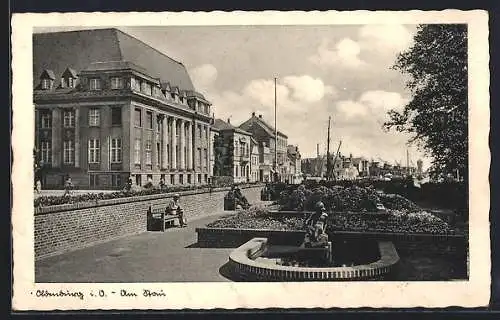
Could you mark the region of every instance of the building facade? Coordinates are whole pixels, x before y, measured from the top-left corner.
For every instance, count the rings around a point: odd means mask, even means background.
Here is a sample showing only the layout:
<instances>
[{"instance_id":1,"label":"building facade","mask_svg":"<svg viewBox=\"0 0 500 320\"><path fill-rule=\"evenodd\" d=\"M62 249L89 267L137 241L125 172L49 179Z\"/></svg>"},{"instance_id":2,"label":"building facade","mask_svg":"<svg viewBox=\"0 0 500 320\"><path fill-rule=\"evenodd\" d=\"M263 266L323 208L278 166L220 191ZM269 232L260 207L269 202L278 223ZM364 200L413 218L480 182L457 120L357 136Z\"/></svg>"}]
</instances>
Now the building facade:
<instances>
[{"instance_id":1,"label":"building facade","mask_svg":"<svg viewBox=\"0 0 500 320\"><path fill-rule=\"evenodd\" d=\"M168 184L202 184L207 182L210 172L210 115L211 103L196 91L186 70L183 65L137 39L115 29L94 30L33 34L34 84L34 99L36 118L35 143L42 169L39 177L45 187L61 187L66 176L70 176L75 187L97 189L122 188L129 175L139 187L149 181L157 184L161 178Z\"/></svg>"},{"instance_id":2,"label":"building facade","mask_svg":"<svg viewBox=\"0 0 500 320\"><path fill-rule=\"evenodd\" d=\"M272 179L275 169L279 176L280 180L283 182L289 170L288 167L287 153L288 137L278 130L276 136L275 132L275 128L266 123L261 115L256 116L255 112L253 112L250 118L239 126L240 129L251 133L254 139L264 148L269 148L270 158L270 173L269 178ZM264 171L261 176L267 176ZM266 170L264 166L262 170Z\"/></svg>"},{"instance_id":3,"label":"building facade","mask_svg":"<svg viewBox=\"0 0 500 320\"><path fill-rule=\"evenodd\" d=\"M229 118L227 122L220 119L215 119L213 127L218 132L215 136L216 142L214 148L217 150L214 155L215 159L214 172L215 177L219 176L232 177L234 183L247 182L251 181L251 163L252 137L251 133L245 131L231 125Z\"/></svg>"}]
</instances>

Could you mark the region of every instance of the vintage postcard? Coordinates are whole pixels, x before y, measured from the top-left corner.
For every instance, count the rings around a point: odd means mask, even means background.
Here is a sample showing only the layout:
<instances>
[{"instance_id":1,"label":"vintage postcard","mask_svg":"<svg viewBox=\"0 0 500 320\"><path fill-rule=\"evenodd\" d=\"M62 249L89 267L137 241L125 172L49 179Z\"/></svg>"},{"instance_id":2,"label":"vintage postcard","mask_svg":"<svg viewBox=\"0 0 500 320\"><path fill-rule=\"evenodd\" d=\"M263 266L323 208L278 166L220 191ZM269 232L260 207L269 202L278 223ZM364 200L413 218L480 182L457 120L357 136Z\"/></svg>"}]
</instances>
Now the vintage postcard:
<instances>
[{"instance_id":1,"label":"vintage postcard","mask_svg":"<svg viewBox=\"0 0 500 320\"><path fill-rule=\"evenodd\" d=\"M490 303L489 181L489 77L488 14L481 11L448 10L395 12L235 12L14 14L12 21L13 125L13 310L193 309L377 307L480 307Z\"/></svg>"}]
</instances>

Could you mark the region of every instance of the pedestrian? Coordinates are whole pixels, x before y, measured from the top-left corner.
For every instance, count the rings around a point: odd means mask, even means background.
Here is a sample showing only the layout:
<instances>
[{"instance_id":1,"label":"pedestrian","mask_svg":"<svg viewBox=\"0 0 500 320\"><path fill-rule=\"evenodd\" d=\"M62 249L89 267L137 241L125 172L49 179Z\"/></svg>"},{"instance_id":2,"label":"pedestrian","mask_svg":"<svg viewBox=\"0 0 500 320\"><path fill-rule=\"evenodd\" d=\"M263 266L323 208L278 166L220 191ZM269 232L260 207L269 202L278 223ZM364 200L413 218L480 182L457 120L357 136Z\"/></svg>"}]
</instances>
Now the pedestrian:
<instances>
[{"instance_id":1,"label":"pedestrian","mask_svg":"<svg viewBox=\"0 0 500 320\"><path fill-rule=\"evenodd\" d=\"M37 179L35 186L36 193L38 194L42 193L41 192L42 187L40 179Z\"/></svg>"},{"instance_id":2,"label":"pedestrian","mask_svg":"<svg viewBox=\"0 0 500 320\"><path fill-rule=\"evenodd\" d=\"M65 191L63 196L71 196L73 187L72 181L70 176L67 176L67 178L64 185Z\"/></svg>"},{"instance_id":3,"label":"pedestrian","mask_svg":"<svg viewBox=\"0 0 500 320\"><path fill-rule=\"evenodd\" d=\"M187 224L184 218L183 211L180 204L180 196L179 194L175 194L172 200L169 204L168 208L170 212L170 214L175 215L179 218L179 223L181 227L185 227L188 225Z\"/></svg>"},{"instance_id":4,"label":"pedestrian","mask_svg":"<svg viewBox=\"0 0 500 320\"><path fill-rule=\"evenodd\" d=\"M127 180L127 182L125 186L125 189L126 191L130 191L132 187L133 182L132 177L131 175L130 175Z\"/></svg>"},{"instance_id":5,"label":"pedestrian","mask_svg":"<svg viewBox=\"0 0 500 320\"><path fill-rule=\"evenodd\" d=\"M160 190L163 190L165 186L165 182L163 177L161 177L159 182L159 186Z\"/></svg>"}]
</instances>

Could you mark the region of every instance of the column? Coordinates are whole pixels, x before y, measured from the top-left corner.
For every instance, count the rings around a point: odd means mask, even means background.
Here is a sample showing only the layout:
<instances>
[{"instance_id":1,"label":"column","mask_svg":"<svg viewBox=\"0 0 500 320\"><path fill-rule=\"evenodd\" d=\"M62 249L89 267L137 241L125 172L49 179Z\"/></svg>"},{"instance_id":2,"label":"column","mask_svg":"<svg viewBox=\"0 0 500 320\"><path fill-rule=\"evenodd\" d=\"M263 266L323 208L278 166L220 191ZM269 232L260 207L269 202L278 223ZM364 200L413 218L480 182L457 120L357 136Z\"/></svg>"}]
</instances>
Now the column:
<instances>
[{"instance_id":1,"label":"column","mask_svg":"<svg viewBox=\"0 0 500 320\"><path fill-rule=\"evenodd\" d=\"M185 121L181 119L179 119L179 131L180 129L179 135L180 139L179 158L179 169L184 170L185 168L185 149L186 145L185 140Z\"/></svg>"},{"instance_id":2,"label":"column","mask_svg":"<svg viewBox=\"0 0 500 320\"><path fill-rule=\"evenodd\" d=\"M80 145L79 122L79 107L75 107L75 122L74 133L75 153L75 159L74 163L75 167L79 167L80 165Z\"/></svg>"},{"instance_id":3,"label":"column","mask_svg":"<svg viewBox=\"0 0 500 320\"><path fill-rule=\"evenodd\" d=\"M207 149L206 160L205 158L206 163L205 163L208 173L210 170L210 165L209 167L210 161L210 140L209 138L210 134L209 127L207 124L205 127L205 132L206 134L205 139L206 143L205 144Z\"/></svg>"},{"instance_id":4,"label":"column","mask_svg":"<svg viewBox=\"0 0 500 320\"><path fill-rule=\"evenodd\" d=\"M186 166L188 170L191 170L193 168L192 151L193 153L192 134L192 126L191 122L187 122L186 124L187 130L187 138L186 136L187 144L187 160L188 158L187 164Z\"/></svg>"},{"instance_id":5,"label":"column","mask_svg":"<svg viewBox=\"0 0 500 320\"><path fill-rule=\"evenodd\" d=\"M167 117L163 115L162 124L162 169L167 169L168 167L168 160L169 162L168 155L168 134L167 136L168 130L168 119Z\"/></svg>"},{"instance_id":6,"label":"column","mask_svg":"<svg viewBox=\"0 0 500 320\"><path fill-rule=\"evenodd\" d=\"M61 163L62 156L61 149L61 123L60 112L59 108L53 108L51 117L52 135L52 167L59 167Z\"/></svg>"},{"instance_id":7,"label":"column","mask_svg":"<svg viewBox=\"0 0 500 320\"><path fill-rule=\"evenodd\" d=\"M177 144L176 137L176 128L177 122L175 118L172 118L171 127L171 168L173 169L177 169L176 156L176 148Z\"/></svg>"}]
</instances>

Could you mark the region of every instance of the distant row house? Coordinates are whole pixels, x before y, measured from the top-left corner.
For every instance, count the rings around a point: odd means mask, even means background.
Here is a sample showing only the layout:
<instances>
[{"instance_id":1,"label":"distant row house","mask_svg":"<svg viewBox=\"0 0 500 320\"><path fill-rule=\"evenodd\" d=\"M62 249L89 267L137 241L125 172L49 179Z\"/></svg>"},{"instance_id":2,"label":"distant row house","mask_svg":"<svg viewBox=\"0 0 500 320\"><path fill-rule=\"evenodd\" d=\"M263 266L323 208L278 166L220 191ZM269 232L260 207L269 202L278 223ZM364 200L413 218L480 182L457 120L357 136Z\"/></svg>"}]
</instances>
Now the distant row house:
<instances>
[{"instance_id":1,"label":"distant row house","mask_svg":"<svg viewBox=\"0 0 500 320\"><path fill-rule=\"evenodd\" d=\"M337 156L331 155L332 170L335 178L342 180L351 180L369 177L374 177L378 178L403 176L408 175L414 175L418 169L412 166L407 167L398 165L392 165L384 161L369 160L363 157L353 157L352 155L346 156L339 154ZM305 158L302 162L302 171L305 176L314 177L326 177L327 165L326 156L322 155L322 156L319 155L314 158ZM421 166L421 160L419 160L420 172L422 171Z\"/></svg>"}]
</instances>

